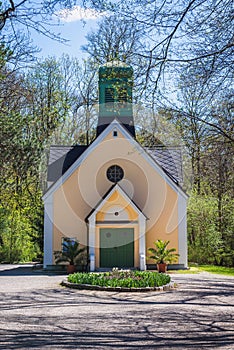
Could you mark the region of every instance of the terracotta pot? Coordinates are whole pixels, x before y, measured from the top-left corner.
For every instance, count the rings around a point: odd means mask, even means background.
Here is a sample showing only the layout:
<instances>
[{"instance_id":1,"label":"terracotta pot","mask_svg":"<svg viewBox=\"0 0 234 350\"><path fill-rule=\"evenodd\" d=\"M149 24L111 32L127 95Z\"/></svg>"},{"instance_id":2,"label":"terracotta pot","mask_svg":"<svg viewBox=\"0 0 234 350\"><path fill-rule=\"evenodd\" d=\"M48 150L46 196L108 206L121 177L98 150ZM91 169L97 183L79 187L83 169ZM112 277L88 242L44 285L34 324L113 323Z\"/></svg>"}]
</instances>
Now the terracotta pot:
<instances>
[{"instance_id":1,"label":"terracotta pot","mask_svg":"<svg viewBox=\"0 0 234 350\"><path fill-rule=\"evenodd\" d=\"M76 266L74 265L69 265L71 264L67 265L67 273L70 274L74 273L76 270Z\"/></svg>"},{"instance_id":2,"label":"terracotta pot","mask_svg":"<svg viewBox=\"0 0 234 350\"><path fill-rule=\"evenodd\" d=\"M157 264L157 269L159 273L165 273L167 270L167 264L165 263L161 263Z\"/></svg>"}]
</instances>

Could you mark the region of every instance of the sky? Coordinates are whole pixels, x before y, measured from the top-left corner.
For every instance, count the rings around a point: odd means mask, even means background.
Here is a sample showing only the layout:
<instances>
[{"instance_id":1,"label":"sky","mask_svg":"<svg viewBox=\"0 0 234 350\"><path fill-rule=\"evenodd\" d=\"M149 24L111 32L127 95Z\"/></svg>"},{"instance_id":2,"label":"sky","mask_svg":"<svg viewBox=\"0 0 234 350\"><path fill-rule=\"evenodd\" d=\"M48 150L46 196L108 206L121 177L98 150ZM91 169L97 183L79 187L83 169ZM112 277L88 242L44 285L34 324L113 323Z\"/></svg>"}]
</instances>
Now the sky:
<instances>
[{"instance_id":1,"label":"sky","mask_svg":"<svg viewBox=\"0 0 234 350\"><path fill-rule=\"evenodd\" d=\"M53 56L59 57L63 54L68 54L72 57L80 59L85 56L81 49L81 45L87 44L85 37L89 31L97 29L98 18L99 20L102 16L93 10L87 9L85 10L78 6L74 6L72 10L63 10L57 13L60 19L61 23L60 27L55 27L54 31L61 34L61 36L69 41L65 44L56 41L34 32L32 34L32 38L35 45L41 49L40 53L36 56L46 58L44 57Z\"/></svg>"}]
</instances>

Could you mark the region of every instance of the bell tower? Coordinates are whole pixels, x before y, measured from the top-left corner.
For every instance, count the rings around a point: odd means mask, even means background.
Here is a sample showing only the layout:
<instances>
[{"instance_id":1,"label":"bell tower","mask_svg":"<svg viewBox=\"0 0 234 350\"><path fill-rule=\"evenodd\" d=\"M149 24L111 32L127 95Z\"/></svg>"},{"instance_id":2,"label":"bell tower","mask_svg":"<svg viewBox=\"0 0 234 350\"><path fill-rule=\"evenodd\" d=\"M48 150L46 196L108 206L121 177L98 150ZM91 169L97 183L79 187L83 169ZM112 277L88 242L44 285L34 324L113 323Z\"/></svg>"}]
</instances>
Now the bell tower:
<instances>
[{"instance_id":1,"label":"bell tower","mask_svg":"<svg viewBox=\"0 0 234 350\"><path fill-rule=\"evenodd\" d=\"M131 133L134 138L135 136L135 130L133 118L132 103L133 72L132 67L118 60L114 60L99 67L99 113L97 129L97 137L114 119L118 119L127 129Z\"/></svg>"}]
</instances>

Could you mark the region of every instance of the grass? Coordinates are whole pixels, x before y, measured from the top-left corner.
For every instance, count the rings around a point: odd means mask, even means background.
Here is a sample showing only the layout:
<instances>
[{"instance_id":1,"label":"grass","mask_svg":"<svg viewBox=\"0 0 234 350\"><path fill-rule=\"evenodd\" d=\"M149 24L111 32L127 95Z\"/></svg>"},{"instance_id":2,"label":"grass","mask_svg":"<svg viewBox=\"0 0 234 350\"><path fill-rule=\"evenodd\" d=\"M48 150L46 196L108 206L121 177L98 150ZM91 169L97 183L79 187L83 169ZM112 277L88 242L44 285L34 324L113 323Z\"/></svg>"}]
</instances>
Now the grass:
<instances>
[{"instance_id":1,"label":"grass","mask_svg":"<svg viewBox=\"0 0 234 350\"><path fill-rule=\"evenodd\" d=\"M211 273L229 276L234 276L234 268L232 267L227 267L211 265L198 265L192 264L188 270L183 270L169 271L169 273L174 273L191 274L203 272L203 271Z\"/></svg>"},{"instance_id":2,"label":"grass","mask_svg":"<svg viewBox=\"0 0 234 350\"><path fill-rule=\"evenodd\" d=\"M158 272L142 271L124 271L116 269L110 272L100 273L75 273L68 276L68 281L72 283L81 284L85 284L102 286L109 287L121 287L132 288L157 287L165 285L170 282L170 276L166 274L159 274Z\"/></svg>"},{"instance_id":3,"label":"grass","mask_svg":"<svg viewBox=\"0 0 234 350\"><path fill-rule=\"evenodd\" d=\"M184 270L169 270L168 273L171 274L195 274L200 272L198 267L188 267L190 268L186 270L182 269Z\"/></svg>"},{"instance_id":4,"label":"grass","mask_svg":"<svg viewBox=\"0 0 234 350\"><path fill-rule=\"evenodd\" d=\"M219 266L211 265L200 265L199 268L200 271L204 271L217 274L225 275L230 276L234 276L234 268L228 267Z\"/></svg>"}]
</instances>

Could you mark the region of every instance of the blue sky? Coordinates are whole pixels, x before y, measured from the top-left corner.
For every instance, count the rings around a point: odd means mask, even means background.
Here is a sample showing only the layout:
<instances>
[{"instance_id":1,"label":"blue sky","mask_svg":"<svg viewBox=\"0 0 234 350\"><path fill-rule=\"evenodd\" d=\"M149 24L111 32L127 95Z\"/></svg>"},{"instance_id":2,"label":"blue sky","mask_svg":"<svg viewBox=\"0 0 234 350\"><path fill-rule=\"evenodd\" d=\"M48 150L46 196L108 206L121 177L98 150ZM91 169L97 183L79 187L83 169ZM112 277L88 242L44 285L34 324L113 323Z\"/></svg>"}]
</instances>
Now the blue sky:
<instances>
[{"instance_id":1,"label":"blue sky","mask_svg":"<svg viewBox=\"0 0 234 350\"><path fill-rule=\"evenodd\" d=\"M32 37L35 45L39 47L42 51L37 55L40 57L55 56L60 57L64 53L74 57L80 58L85 55L81 52L80 46L86 43L85 35L89 32L92 27L95 28L96 21L88 21L85 26L80 20L75 22L69 23L65 23L57 29L59 33L61 33L62 37L70 41L65 44L61 43L36 33L33 33Z\"/></svg>"},{"instance_id":2,"label":"blue sky","mask_svg":"<svg viewBox=\"0 0 234 350\"><path fill-rule=\"evenodd\" d=\"M54 33L61 33L61 36L70 41L65 44L58 42L37 33L32 33L32 38L35 45L39 47L42 51L37 55L40 57L56 56L59 57L63 54L68 54L73 57L81 59L84 55L81 49L81 45L84 45L86 42L85 35L93 29L97 28L97 23L99 18L101 18L100 14L95 12L92 10L84 10L78 6L77 6L70 10L61 11L56 15L59 15L61 23L60 27L54 27Z\"/></svg>"}]
</instances>

